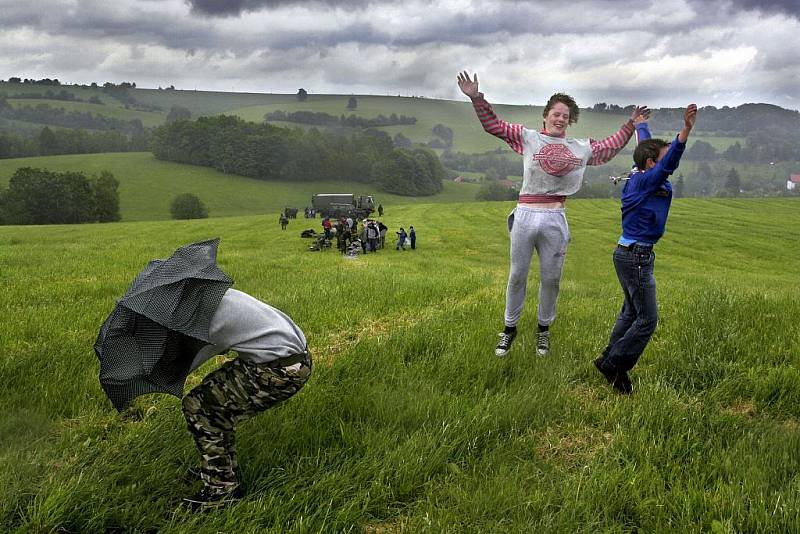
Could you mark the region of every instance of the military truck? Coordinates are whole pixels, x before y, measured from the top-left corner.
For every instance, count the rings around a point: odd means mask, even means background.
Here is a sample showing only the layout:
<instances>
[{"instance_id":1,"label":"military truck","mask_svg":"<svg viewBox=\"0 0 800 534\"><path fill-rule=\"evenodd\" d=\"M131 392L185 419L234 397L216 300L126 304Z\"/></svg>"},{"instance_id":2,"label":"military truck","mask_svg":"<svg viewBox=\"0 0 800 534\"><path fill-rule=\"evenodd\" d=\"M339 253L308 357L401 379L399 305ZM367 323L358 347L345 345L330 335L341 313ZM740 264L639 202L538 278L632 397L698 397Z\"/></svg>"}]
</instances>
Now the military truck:
<instances>
[{"instance_id":1,"label":"military truck","mask_svg":"<svg viewBox=\"0 0 800 534\"><path fill-rule=\"evenodd\" d=\"M372 196L364 195L357 196L353 194L314 194L312 197L312 207L323 217L339 218L340 217L352 217L358 219L362 219L366 217L375 210L375 205Z\"/></svg>"}]
</instances>

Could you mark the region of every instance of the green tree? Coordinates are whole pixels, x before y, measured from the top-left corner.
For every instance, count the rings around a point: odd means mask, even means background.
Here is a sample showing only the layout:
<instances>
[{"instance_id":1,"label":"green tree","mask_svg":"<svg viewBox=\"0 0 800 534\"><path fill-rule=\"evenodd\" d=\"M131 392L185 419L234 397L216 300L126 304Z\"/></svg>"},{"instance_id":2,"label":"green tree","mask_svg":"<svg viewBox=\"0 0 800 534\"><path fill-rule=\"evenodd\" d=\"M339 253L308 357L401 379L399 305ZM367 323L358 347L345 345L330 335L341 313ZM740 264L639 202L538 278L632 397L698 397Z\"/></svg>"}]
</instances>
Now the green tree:
<instances>
[{"instance_id":1,"label":"green tree","mask_svg":"<svg viewBox=\"0 0 800 534\"><path fill-rule=\"evenodd\" d=\"M514 200L518 195L518 191L512 188L507 187L501 183L494 180L486 179L476 194L476 200L493 201L497 201Z\"/></svg>"},{"instance_id":2,"label":"green tree","mask_svg":"<svg viewBox=\"0 0 800 534\"><path fill-rule=\"evenodd\" d=\"M708 142L701 140L696 140L693 144L687 151L686 158L690 160L706 161L715 160L718 156L715 147Z\"/></svg>"},{"instance_id":3,"label":"green tree","mask_svg":"<svg viewBox=\"0 0 800 534\"><path fill-rule=\"evenodd\" d=\"M181 106L176 105L171 107L170 111L167 116L166 120L167 124L181 120L191 120L191 114L190 110L186 108Z\"/></svg>"},{"instance_id":4,"label":"green tree","mask_svg":"<svg viewBox=\"0 0 800 534\"><path fill-rule=\"evenodd\" d=\"M301 102L305 102L308 98L308 94L306 90L302 88L300 88L297 93L297 100Z\"/></svg>"},{"instance_id":5,"label":"green tree","mask_svg":"<svg viewBox=\"0 0 800 534\"><path fill-rule=\"evenodd\" d=\"M353 110L357 109L358 103L356 98L352 96L348 99L347 109L352 110Z\"/></svg>"},{"instance_id":6,"label":"green tree","mask_svg":"<svg viewBox=\"0 0 800 534\"><path fill-rule=\"evenodd\" d=\"M25 167L17 169L9 181L9 186L3 197L4 220L10 224L67 224L87 222L91 220L94 206L91 184L83 173L75 172L58 173L45 170Z\"/></svg>"},{"instance_id":7,"label":"green tree","mask_svg":"<svg viewBox=\"0 0 800 534\"><path fill-rule=\"evenodd\" d=\"M119 183L111 172L103 170L100 175L91 181L93 196L93 220L100 222L114 222L120 220L118 187Z\"/></svg>"},{"instance_id":8,"label":"green tree","mask_svg":"<svg viewBox=\"0 0 800 534\"><path fill-rule=\"evenodd\" d=\"M38 142L41 155L50 155L58 153L58 144L55 133L48 127L46 125L41 131L38 137Z\"/></svg>"},{"instance_id":9,"label":"green tree","mask_svg":"<svg viewBox=\"0 0 800 534\"><path fill-rule=\"evenodd\" d=\"M685 181L683 175L679 174L673 184L673 194L675 198L680 198L684 196L685 186Z\"/></svg>"},{"instance_id":10,"label":"green tree","mask_svg":"<svg viewBox=\"0 0 800 534\"><path fill-rule=\"evenodd\" d=\"M171 215L173 219L199 219L208 217L208 211L205 205L196 195L189 193L184 193L176 196L171 203L170 209Z\"/></svg>"},{"instance_id":11,"label":"green tree","mask_svg":"<svg viewBox=\"0 0 800 534\"><path fill-rule=\"evenodd\" d=\"M441 124L437 124L432 128L432 132L441 139L446 147L452 147L454 138L453 130L452 129Z\"/></svg>"},{"instance_id":12,"label":"green tree","mask_svg":"<svg viewBox=\"0 0 800 534\"><path fill-rule=\"evenodd\" d=\"M726 179L724 185L724 191L729 195L733 196L737 196L740 194L741 186L741 181L740 176L737 170L733 167L727 172Z\"/></svg>"}]
</instances>

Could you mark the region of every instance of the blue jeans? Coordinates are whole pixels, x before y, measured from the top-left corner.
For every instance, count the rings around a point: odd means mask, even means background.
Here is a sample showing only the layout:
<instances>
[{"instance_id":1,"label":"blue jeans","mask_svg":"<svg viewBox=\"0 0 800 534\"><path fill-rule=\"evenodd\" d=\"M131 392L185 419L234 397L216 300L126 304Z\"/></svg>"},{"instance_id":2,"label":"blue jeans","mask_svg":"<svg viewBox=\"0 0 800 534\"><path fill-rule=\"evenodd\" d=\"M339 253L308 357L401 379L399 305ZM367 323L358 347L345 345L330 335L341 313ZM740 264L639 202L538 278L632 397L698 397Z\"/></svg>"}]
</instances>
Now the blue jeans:
<instances>
[{"instance_id":1,"label":"blue jeans","mask_svg":"<svg viewBox=\"0 0 800 534\"><path fill-rule=\"evenodd\" d=\"M607 369L622 371L628 371L634 367L649 341L656 327L658 320L658 314L654 273L655 254L650 246L633 245L627 249L619 246L615 250L613 256L614 266L624 294L624 302L612 331L609 342L603 353L602 366Z\"/></svg>"}]
</instances>

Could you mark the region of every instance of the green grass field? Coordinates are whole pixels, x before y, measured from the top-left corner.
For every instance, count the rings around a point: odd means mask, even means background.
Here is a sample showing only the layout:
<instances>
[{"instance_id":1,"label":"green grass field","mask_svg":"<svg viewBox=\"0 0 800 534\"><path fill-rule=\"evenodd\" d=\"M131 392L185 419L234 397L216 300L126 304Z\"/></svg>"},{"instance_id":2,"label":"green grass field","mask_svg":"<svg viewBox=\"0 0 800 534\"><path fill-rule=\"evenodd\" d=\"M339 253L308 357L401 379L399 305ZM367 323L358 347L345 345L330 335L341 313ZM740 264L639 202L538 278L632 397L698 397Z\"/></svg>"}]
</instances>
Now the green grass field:
<instances>
[{"instance_id":1,"label":"green grass field","mask_svg":"<svg viewBox=\"0 0 800 534\"><path fill-rule=\"evenodd\" d=\"M409 198L385 193L370 185L351 182L313 182L292 184L285 182L257 180L234 175L226 175L209 168L156 160L151 153L107 153L101 154L36 157L12 159L0 159L0 186L5 186L18 167L44 168L55 171L83 171L89 174L97 174L104 169L112 172L119 181L120 209L123 221L136 221L170 219L170 202L177 194L195 193L208 207L210 217L237 216L278 212L285 206L303 207L310 204L313 193L340 192L371 195L385 206L418 202L461 202L474 200L479 186L472 184L455 184L446 180L443 192L433 196Z\"/></svg>"},{"instance_id":2,"label":"green grass field","mask_svg":"<svg viewBox=\"0 0 800 534\"><path fill-rule=\"evenodd\" d=\"M0 369L0 527L5 532L710 532L794 532L800 522L800 355L797 200L676 200L656 260L661 324L632 376L637 390L629 399L616 396L590 364L604 344L622 300L610 259L618 231L618 204L609 200L571 200L568 205L571 240L550 357L535 356L535 270L518 340L506 360L492 354L501 321L508 262L506 220L513 203L450 203L445 210L418 203L392 207L383 218L392 229L414 224L420 238L416 252L387 250L348 261L334 252L308 252L295 227L277 232L277 213L233 218L42 227L0 227L0 267L3 273ZM97 383L98 364L92 349L97 330L133 277L151 258L164 257L181 244L221 236L219 261L238 287L288 312L305 331L315 358L314 376L295 399L242 425L237 435L246 499L226 510L193 515L179 507L180 498L194 489L182 477L198 459L175 398L157 394L140 398L124 417L117 415ZM224 359L218 358L190 377L188 388Z\"/></svg>"}]
</instances>

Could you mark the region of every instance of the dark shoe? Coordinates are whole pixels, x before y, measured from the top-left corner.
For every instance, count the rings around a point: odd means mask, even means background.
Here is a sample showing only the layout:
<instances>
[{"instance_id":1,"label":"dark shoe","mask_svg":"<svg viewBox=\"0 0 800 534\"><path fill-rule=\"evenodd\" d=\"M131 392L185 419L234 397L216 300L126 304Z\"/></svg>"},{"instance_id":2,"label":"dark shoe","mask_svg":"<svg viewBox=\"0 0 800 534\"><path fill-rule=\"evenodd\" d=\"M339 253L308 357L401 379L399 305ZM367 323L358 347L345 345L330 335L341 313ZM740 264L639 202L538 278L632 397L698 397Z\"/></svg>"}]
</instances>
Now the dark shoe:
<instances>
[{"instance_id":1,"label":"dark shoe","mask_svg":"<svg viewBox=\"0 0 800 534\"><path fill-rule=\"evenodd\" d=\"M537 334L537 354L541 356L545 356L549 353L550 347L550 331L539 331Z\"/></svg>"},{"instance_id":2,"label":"dark shoe","mask_svg":"<svg viewBox=\"0 0 800 534\"><path fill-rule=\"evenodd\" d=\"M507 354L510 349L513 342L516 336L516 330L510 333L503 332L499 334L500 340L496 346L495 355L499 357L503 357Z\"/></svg>"},{"instance_id":3,"label":"dark shoe","mask_svg":"<svg viewBox=\"0 0 800 534\"><path fill-rule=\"evenodd\" d=\"M612 385L620 394L629 395L633 392L633 386L626 371L618 371L616 378Z\"/></svg>"},{"instance_id":4,"label":"dark shoe","mask_svg":"<svg viewBox=\"0 0 800 534\"><path fill-rule=\"evenodd\" d=\"M619 371L608 367L604 365L602 356L594 360L594 364L597 369L606 379L611 386L621 394L628 395L633 392L633 386L626 371Z\"/></svg>"},{"instance_id":5,"label":"dark shoe","mask_svg":"<svg viewBox=\"0 0 800 534\"><path fill-rule=\"evenodd\" d=\"M193 511L200 511L212 508L220 508L225 507L239 500L244 496L240 486L236 485L232 490L226 491L219 491L211 490L208 486L204 486L198 493L191 497L183 498L183 504Z\"/></svg>"},{"instance_id":6,"label":"dark shoe","mask_svg":"<svg viewBox=\"0 0 800 534\"><path fill-rule=\"evenodd\" d=\"M600 356L594 360L594 364L597 369L606 379L609 384L612 384L616 378L616 371L604 369L603 365L604 357Z\"/></svg>"}]
</instances>

